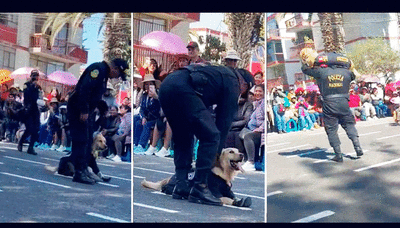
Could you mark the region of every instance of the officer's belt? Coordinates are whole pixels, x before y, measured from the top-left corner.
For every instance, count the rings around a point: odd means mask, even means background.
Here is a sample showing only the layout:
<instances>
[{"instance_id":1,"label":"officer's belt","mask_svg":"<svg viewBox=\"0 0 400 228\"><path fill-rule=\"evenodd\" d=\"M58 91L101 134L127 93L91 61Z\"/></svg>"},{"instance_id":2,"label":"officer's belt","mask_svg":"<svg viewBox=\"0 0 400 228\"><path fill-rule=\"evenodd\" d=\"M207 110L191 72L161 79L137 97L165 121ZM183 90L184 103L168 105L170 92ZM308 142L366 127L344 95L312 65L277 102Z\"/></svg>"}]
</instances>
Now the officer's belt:
<instances>
[{"instance_id":1,"label":"officer's belt","mask_svg":"<svg viewBox=\"0 0 400 228\"><path fill-rule=\"evenodd\" d=\"M339 98L345 98L349 99L349 94L333 94L324 96L322 97L326 99Z\"/></svg>"}]
</instances>

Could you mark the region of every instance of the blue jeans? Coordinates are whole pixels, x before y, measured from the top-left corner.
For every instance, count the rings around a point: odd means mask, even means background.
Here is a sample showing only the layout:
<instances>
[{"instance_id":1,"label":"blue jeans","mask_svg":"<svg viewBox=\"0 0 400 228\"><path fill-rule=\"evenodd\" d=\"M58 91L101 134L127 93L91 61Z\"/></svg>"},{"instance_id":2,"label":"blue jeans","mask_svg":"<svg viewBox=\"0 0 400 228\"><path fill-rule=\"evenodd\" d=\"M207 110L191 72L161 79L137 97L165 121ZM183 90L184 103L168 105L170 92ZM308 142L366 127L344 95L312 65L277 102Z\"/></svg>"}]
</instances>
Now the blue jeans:
<instances>
[{"instance_id":1,"label":"blue jeans","mask_svg":"<svg viewBox=\"0 0 400 228\"><path fill-rule=\"evenodd\" d=\"M305 115L307 116L299 116L299 120L301 124L300 127L302 129L306 128L307 125L307 129L311 129L313 127L313 123L310 117L310 115Z\"/></svg>"},{"instance_id":2,"label":"blue jeans","mask_svg":"<svg viewBox=\"0 0 400 228\"><path fill-rule=\"evenodd\" d=\"M147 122L145 125L142 125L142 118L138 115L134 115L134 145L140 145L144 148L146 147L150 138L151 131L154 126L155 126L156 122L156 120L148 121Z\"/></svg>"},{"instance_id":3,"label":"blue jeans","mask_svg":"<svg viewBox=\"0 0 400 228\"><path fill-rule=\"evenodd\" d=\"M285 121L284 112L282 113L278 112L279 110L279 105L274 105L273 108L274 117L275 121L275 125L278 131L286 131Z\"/></svg>"}]
</instances>

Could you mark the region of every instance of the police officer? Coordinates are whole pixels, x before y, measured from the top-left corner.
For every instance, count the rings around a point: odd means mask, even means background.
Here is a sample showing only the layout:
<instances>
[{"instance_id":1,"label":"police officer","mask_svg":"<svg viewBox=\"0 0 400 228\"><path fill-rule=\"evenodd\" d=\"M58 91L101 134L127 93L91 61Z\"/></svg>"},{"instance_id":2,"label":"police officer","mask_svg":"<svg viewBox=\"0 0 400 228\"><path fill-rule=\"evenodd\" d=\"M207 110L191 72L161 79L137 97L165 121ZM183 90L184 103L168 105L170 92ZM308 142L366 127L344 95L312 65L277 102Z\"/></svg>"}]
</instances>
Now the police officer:
<instances>
[{"instance_id":1,"label":"police officer","mask_svg":"<svg viewBox=\"0 0 400 228\"><path fill-rule=\"evenodd\" d=\"M213 205L222 205L221 201L212 194L207 186L207 179L212 167L216 154L221 152L229 129L233 120L234 115L237 111L240 89L238 76L231 71L228 67L222 66L204 66L197 64L193 64L169 74L163 82L159 90L159 99L163 110L172 130L174 146L174 155L175 173L177 181L171 197L175 199L187 199L191 202ZM194 179L194 185L190 188L187 179L191 168L194 136L199 140L199 145L197 153L196 169ZM209 108L209 106L217 105L215 111L215 119Z\"/></svg>"},{"instance_id":2,"label":"police officer","mask_svg":"<svg viewBox=\"0 0 400 228\"><path fill-rule=\"evenodd\" d=\"M70 126L70 130L72 142L71 153L71 159L74 165L75 171L73 181L88 184L94 184L95 180L90 178L87 169L90 155L91 146L93 139L95 116L95 110L102 102L102 97L107 87L107 82L109 78L115 78L120 77L125 81L125 71L128 67L126 61L121 59L116 59L110 62L105 61L94 63L87 67L79 79L74 91L69 98L67 106L68 113L67 113ZM98 169L94 170L95 174L105 181L109 179L105 178Z\"/></svg>"},{"instance_id":3,"label":"police officer","mask_svg":"<svg viewBox=\"0 0 400 228\"><path fill-rule=\"evenodd\" d=\"M30 75L30 79L24 83L24 91L23 89L24 97L23 103L24 107L24 116L21 121L25 124L26 129L23 134L18 143L17 147L18 151L22 152L23 144L27 137L31 136L27 152L28 154L37 155L34 149L34 143L38 140L39 136L40 120L40 114L39 109L37 103L39 96L39 85L37 84L39 76L38 70L32 70Z\"/></svg>"},{"instance_id":4,"label":"police officer","mask_svg":"<svg viewBox=\"0 0 400 228\"><path fill-rule=\"evenodd\" d=\"M351 61L345 56L333 52L322 55L318 55L315 59L315 61L312 68L303 63L302 68L303 73L311 76L316 79L323 101L323 110L325 130L327 134L329 142L335 153L335 157L331 160L338 162L343 162L343 156L341 152L340 145L341 144L337 132L339 123L343 127L352 143L358 157L364 155L360 145L358 133L355 127L355 120L348 105L349 97L349 91L350 83L356 78Z\"/></svg>"}]
</instances>

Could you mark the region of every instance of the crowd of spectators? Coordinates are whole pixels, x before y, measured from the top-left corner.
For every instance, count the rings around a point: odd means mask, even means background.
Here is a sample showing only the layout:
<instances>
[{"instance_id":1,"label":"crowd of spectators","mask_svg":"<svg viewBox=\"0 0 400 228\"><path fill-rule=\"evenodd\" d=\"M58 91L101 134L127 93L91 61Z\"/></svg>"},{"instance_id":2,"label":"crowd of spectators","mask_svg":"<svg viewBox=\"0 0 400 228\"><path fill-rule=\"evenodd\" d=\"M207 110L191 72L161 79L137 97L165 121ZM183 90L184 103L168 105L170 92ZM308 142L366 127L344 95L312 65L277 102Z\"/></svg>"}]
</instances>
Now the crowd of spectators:
<instances>
[{"instance_id":1,"label":"crowd of spectators","mask_svg":"<svg viewBox=\"0 0 400 228\"><path fill-rule=\"evenodd\" d=\"M74 88L63 96L56 88L52 88L48 95L40 88L39 100L37 101L40 113L40 122L39 139L35 144L35 148L69 153L71 150L71 140L67 115L67 103L68 99ZM114 88L109 84L103 98L108 110L103 118L98 117L95 128L105 136L107 140L108 149L102 153L103 157L113 158L115 156L113 160L118 161L124 160L130 162L131 122L131 106L130 97L126 97L119 106L116 101ZM25 128L24 124L21 121L24 117L22 113L24 96L23 91L17 86L13 86L9 88L5 85L2 85L0 103L0 140L12 143L17 143ZM27 141L31 140L28 137Z\"/></svg>"},{"instance_id":2,"label":"crowd of spectators","mask_svg":"<svg viewBox=\"0 0 400 228\"><path fill-rule=\"evenodd\" d=\"M279 85L271 89L267 96L267 132L276 132L280 134L295 131L304 131L316 129L324 126L323 120L322 105L320 94L316 85L305 88L301 87L284 91L283 86ZM398 86L394 83L390 81L386 84L378 83L369 83L362 81L360 82L352 81L349 92L349 105L356 121L366 121L393 116L394 112L399 109L400 101L398 98L400 94L400 85Z\"/></svg>"}]
</instances>

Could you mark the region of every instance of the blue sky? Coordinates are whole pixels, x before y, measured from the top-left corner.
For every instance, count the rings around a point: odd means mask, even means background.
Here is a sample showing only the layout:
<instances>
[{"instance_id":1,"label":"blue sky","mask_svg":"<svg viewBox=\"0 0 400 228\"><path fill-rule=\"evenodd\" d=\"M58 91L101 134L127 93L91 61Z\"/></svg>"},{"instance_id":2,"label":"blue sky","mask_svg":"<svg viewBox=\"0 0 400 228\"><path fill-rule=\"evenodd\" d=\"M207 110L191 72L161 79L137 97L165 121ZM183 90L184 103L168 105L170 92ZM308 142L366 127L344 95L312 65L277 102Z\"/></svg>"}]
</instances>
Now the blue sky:
<instances>
[{"instance_id":1,"label":"blue sky","mask_svg":"<svg viewBox=\"0 0 400 228\"><path fill-rule=\"evenodd\" d=\"M218 31L227 32L227 26L222 22L223 20L224 13L201 13L200 16L200 20L199 22L195 22L190 24L190 28L198 28L200 27L205 28L209 28Z\"/></svg>"},{"instance_id":2,"label":"blue sky","mask_svg":"<svg viewBox=\"0 0 400 228\"><path fill-rule=\"evenodd\" d=\"M83 67L85 67L95 62L100 62L103 60L103 56L102 52L103 46L101 42L102 41L104 36L102 32L99 34L98 32L100 27L100 23L102 19L103 15L102 13L92 15L90 18L84 20L83 23L83 38L84 42L83 43L84 47L88 52L88 59L87 64Z\"/></svg>"}]
</instances>

